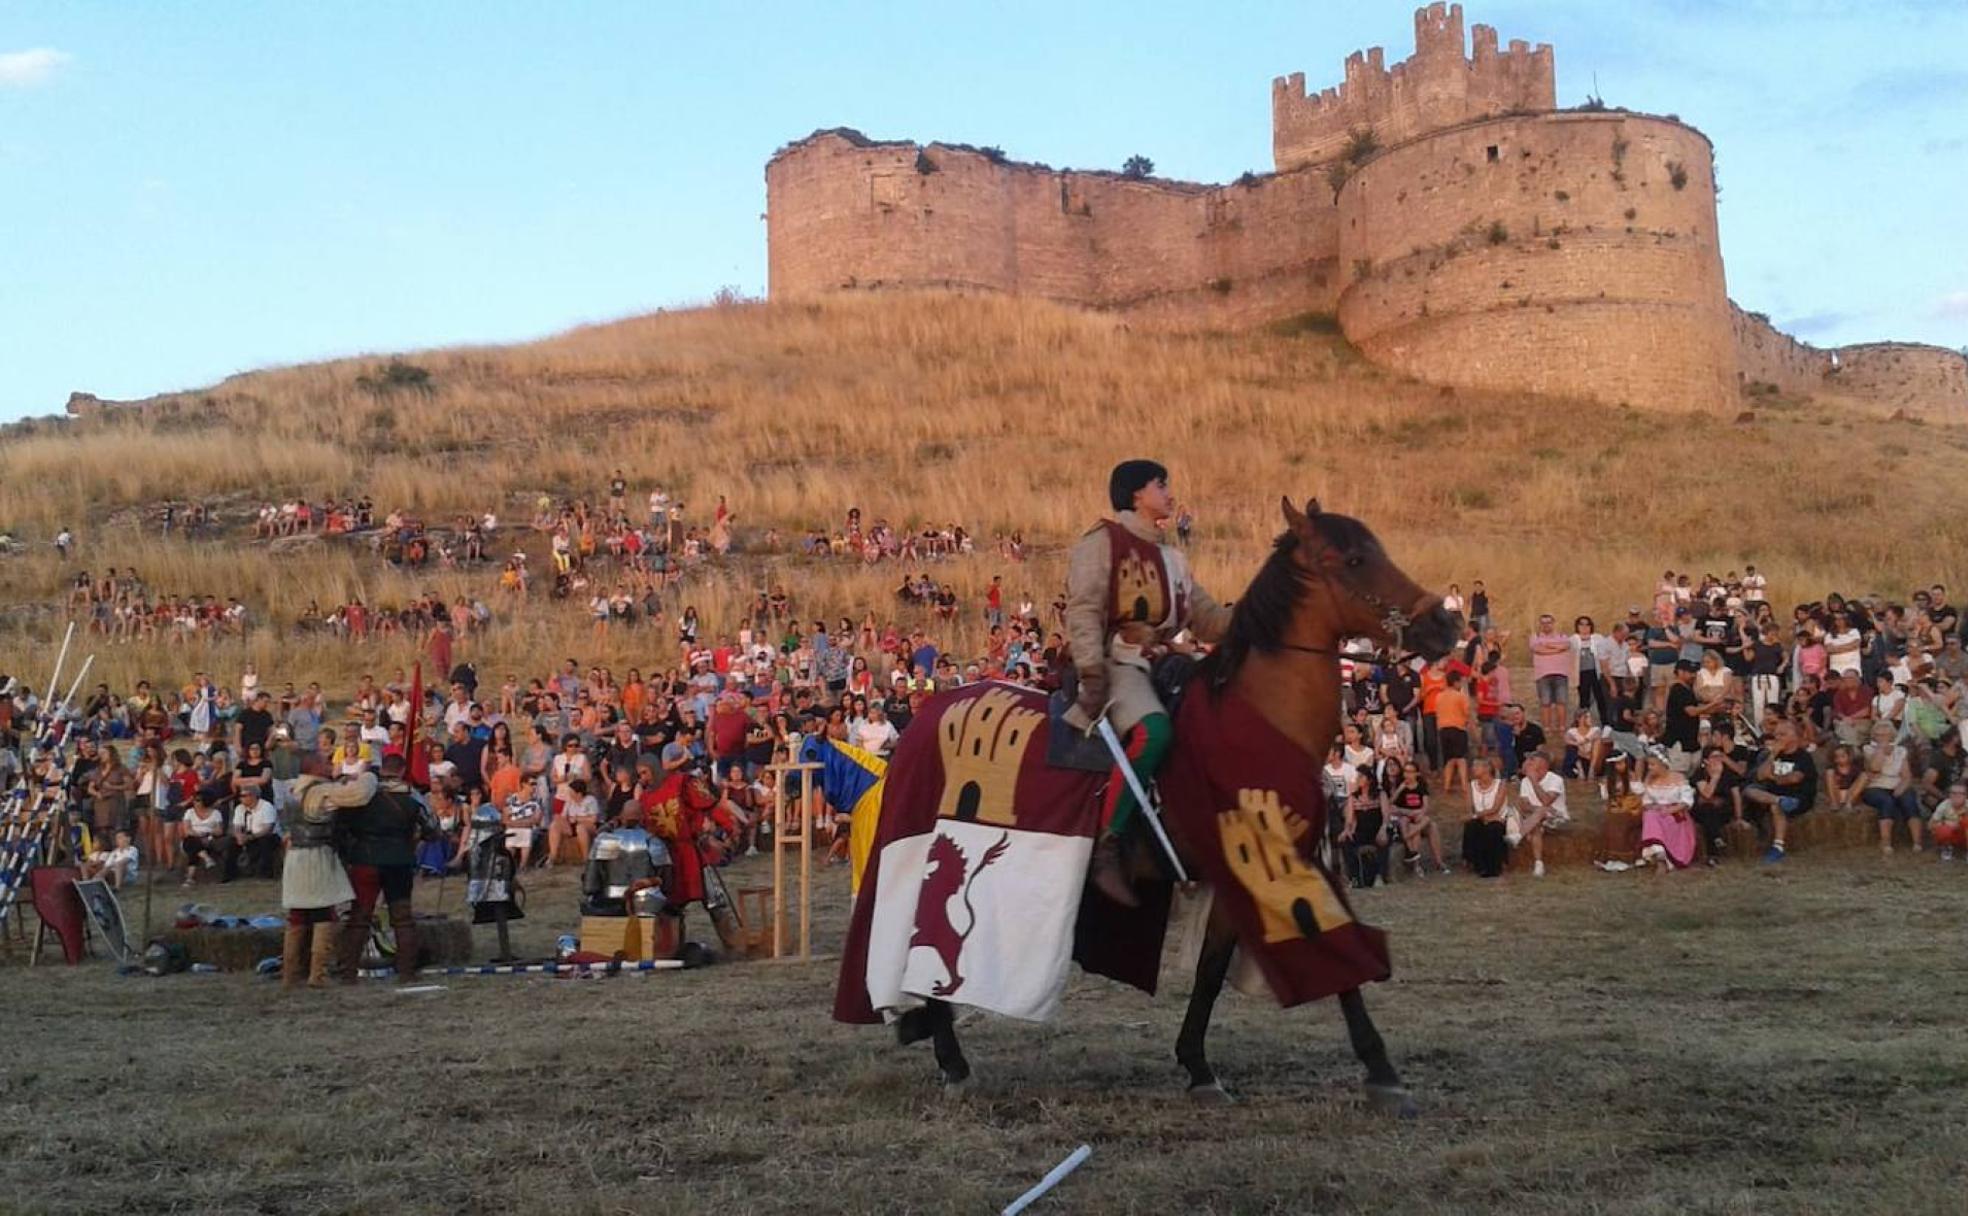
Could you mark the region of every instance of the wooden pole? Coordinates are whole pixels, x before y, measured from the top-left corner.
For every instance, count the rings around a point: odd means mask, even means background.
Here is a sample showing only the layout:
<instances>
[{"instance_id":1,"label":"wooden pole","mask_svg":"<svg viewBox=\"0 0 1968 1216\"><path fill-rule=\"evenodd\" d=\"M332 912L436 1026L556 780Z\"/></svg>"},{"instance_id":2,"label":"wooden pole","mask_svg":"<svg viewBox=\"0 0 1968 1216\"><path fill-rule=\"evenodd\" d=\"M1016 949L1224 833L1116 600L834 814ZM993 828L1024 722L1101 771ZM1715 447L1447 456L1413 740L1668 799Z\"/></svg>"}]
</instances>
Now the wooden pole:
<instances>
[{"instance_id":1,"label":"wooden pole","mask_svg":"<svg viewBox=\"0 0 1968 1216\"><path fill-rule=\"evenodd\" d=\"M819 792L816 778L822 766L816 762L771 765L767 768L776 774L773 798L772 956L775 960L787 957L789 944L784 926L787 912L792 909L792 898L787 888L786 850L798 848L798 959L812 959L810 930L812 845ZM791 773L800 773L802 786L797 802L788 796L787 779Z\"/></svg>"},{"instance_id":2,"label":"wooden pole","mask_svg":"<svg viewBox=\"0 0 1968 1216\"><path fill-rule=\"evenodd\" d=\"M799 877L800 896L799 957L803 960L811 960L810 925L811 899L811 851L814 817L815 781L803 779L800 795L801 803L800 811L801 817Z\"/></svg>"},{"instance_id":3,"label":"wooden pole","mask_svg":"<svg viewBox=\"0 0 1968 1216\"><path fill-rule=\"evenodd\" d=\"M773 867L771 924L772 936L771 957L776 961L783 956L785 948L784 852L786 829L786 805L785 770L780 767L774 787L772 810L772 843Z\"/></svg>"}]
</instances>

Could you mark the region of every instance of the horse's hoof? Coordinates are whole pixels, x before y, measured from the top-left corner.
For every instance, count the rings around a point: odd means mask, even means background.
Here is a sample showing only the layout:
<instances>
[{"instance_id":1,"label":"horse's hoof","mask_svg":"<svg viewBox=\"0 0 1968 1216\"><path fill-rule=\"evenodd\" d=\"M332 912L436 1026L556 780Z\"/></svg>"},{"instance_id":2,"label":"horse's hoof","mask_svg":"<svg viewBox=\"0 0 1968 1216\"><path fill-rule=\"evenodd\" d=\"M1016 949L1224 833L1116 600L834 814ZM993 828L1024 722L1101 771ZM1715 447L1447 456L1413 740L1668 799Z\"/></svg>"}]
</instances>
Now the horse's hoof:
<instances>
[{"instance_id":1,"label":"horse's hoof","mask_svg":"<svg viewBox=\"0 0 1968 1216\"><path fill-rule=\"evenodd\" d=\"M1191 1085L1186 1092L1191 1101L1200 1106L1226 1106L1236 1104L1236 1099L1222 1085L1219 1081L1212 1081L1206 1084Z\"/></svg>"},{"instance_id":2,"label":"horse's hoof","mask_svg":"<svg viewBox=\"0 0 1968 1216\"><path fill-rule=\"evenodd\" d=\"M945 1078L941 1090L941 1100L947 1103L960 1103L968 1097L972 1089L972 1081L968 1076L960 1080L953 1080Z\"/></svg>"},{"instance_id":3,"label":"horse's hoof","mask_svg":"<svg viewBox=\"0 0 1968 1216\"><path fill-rule=\"evenodd\" d=\"M1411 1092L1406 1087L1370 1084L1363 1086L1370 1107L1378 1113L1404 1120L1418 1118L1419 1110Z\"/></svg>"}]
</instances>

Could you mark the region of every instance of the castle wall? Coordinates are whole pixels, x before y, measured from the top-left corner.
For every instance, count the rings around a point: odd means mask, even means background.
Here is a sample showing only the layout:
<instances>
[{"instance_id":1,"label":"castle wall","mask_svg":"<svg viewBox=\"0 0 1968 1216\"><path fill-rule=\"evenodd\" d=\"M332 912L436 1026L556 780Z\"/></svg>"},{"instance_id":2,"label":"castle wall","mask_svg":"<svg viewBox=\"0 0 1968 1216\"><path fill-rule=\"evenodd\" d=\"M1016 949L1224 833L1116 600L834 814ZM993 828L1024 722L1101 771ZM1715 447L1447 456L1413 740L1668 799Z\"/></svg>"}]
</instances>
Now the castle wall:
<instances>
[{"instance_id":1,"label":"castle wall","mask_svg":"<svg viewBox=\"0 0 1968 1216\"><path fill-rule=\"evenodd\" d=\"M1369 358L1432 382L1571 395L1675 410L1722 410L1737 401L1736 364L1716 228L1710 145L1699 132L1670 120L1607 112L1565 113L1478 121L1395 146L1359 166L1340 191L1340 266L1349 279L1338 312L1343 331Z\"/></svg>"},{"instance_id":2,"label":"castle wall","mask_svg":"<svg viewBox=\"0 0 1968 1216\"><path fill-rule=\"evenodd\" d=\"M1826 392L1923 416L1960 417L1968 408L1968 364L1953 351L1890 344L1824 352L1787 336L1728 302L1718 242L1711 145L1679 121L1620 111L1557 111L1551 47L1516 41L1500 51L1494 28L1473 25L1466 48L1461 6L1435 3L1416 11L1414 56L1389 68L1379 47L1352 55L1339 86L1308 96L1302 73L1273 81L1274 155L1281 172L1221 187L1052 169L950 145L871 141L850 131L821 132L782 149L767 165L770 295L782 299L849 287L954 287L1036 295L1175 326L1246 326L1306 312L1336 313L1345 335L1372 361L1436 383L1563 394L1672 410L1731 411L1752 382L1796 393ZM1359 129L1371 130L1379 149L1356 160L1348 148ZM1347 175L1336 196L1328 170L1337 163Z\"/></svg>"},{"instance_id":3,"label":"castle wall","mask_svg":"<svg viewBox=\"0 0 1968 1216\"><path fill-rule=\"evenodd\" d=\"M1427 132L1489 116L1556 109L1555 71L1551 46L1514 40L1506 51L1498 51L1496 30L1484 25L1473 26L1473 53L1466 55L1462 5L1434 3L1415 12L1415 55L1386 69L1383 48L1375 47L1348 57L1342 84L1308 96L1303 72L1273 80L1273 160L1279 172L1340 158L1357 131L1371 131L1382 147L1409 140Z\"/></svg>"},{"instance_id":4,"label":"castle wall","mask_svg":"<svg viewBox=\"0 0 1968 1216\"><path fill-rule=\"evenodd\" d=\"M1746 312L1732 303L1730 308L1732 333L1740 385L1745 388L1755 384L1773 385L1786 393L1809 394L1823 391L1825 374L1831 367L1831 354L1778 331L1766 319Z\"/></svg>"},{"instance_id":5,"label":"castle wall","mask_svg":"<svg viewBox=\"0 0 1968 1216\"><path fill-rule=\"evenodd\" d=\"M1336 302L1337 207L1330 186L1317 173L1255 178L1245 184L1216 187L1050 169L1011 162L959 147L859 141L826 132L783 151L767 165L769 291L776 297L800 296L845 287L971 287L1029 294L1188 323L1246 324L1303 311L1331 311Z\"/></svg>"},{"instance_id":6,"label":"castle wall","mask_svg":"<svg viewBox=\"0 0 1968 1216\"><path fill-rule=\"evenodd\" d=\"M1880 343L1838 348L1838 367L1824 376L1823 391L1863 400L1874 407L1905 411L1908 415L1938 421L1968 420L1968 358L1960 352L1941 347L1900 343Z\"/></svg>"}]
</instances>

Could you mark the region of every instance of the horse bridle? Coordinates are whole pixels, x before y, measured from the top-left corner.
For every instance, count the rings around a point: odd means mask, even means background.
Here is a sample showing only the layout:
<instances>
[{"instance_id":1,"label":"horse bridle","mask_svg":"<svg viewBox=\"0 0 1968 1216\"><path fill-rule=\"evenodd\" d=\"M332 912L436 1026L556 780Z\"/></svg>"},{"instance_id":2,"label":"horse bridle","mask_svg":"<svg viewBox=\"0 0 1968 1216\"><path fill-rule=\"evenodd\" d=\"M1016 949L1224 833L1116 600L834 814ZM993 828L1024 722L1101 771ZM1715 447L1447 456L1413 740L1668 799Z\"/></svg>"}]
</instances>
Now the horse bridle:
<instances>
[{"instance_id":1,"label":"horse bridle","mask_svg":"<svg viewBox=\"0 0 1968 1216\"><path fill-rule=\"evenodd\" d=\"M1323 567L1308 570L1301 566L1308 578L1316 578L1334 585L1338 589L1357 598L1382 613L1381 626L1392 642L1392 649L1398 654L1405 652L1404 635L1406 627L1413 623L1413 618L1405 611L1368 590L1347 586L1334 574ZM1335 649L1309 646L1281 641L1278 648L1318 655L1340 657L1342 652Z\"/></svg>"}]
</instances>

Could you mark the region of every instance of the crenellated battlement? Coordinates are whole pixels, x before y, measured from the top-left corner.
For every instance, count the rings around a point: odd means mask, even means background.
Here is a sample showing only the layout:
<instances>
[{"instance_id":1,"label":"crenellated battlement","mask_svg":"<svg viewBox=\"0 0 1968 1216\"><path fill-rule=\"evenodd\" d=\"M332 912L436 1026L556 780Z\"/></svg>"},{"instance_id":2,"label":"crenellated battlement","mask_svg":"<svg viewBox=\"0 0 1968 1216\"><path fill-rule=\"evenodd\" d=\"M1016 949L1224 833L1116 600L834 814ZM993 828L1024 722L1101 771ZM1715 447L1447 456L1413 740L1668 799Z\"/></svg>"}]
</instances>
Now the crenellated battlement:
<instances>
[{"instance_id":1,"label":"crenellated battlement","mask_svg":"<svg viewBox=\"0 0 1968 1216\"><path fill-rule=\"evenodd\" d=\"M1356 131L1371 130L1381 147L1470 120L1507 113L1556 109L1555 73L1551 46L1517 39L1500 51L1495 28L1478 24L1469 31L1474 52L1467 55L1463 11L1460 4L1433 3L1415 12L1415 52L1408 60L1386 67L1384 48L1374 46L1347 56L1340 85L1308 95L1303 72L1273 80L1274 163L1279 171L1326 162L1342 156Z\"/></svg>"}]
</instances>

